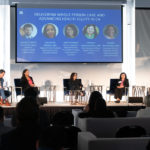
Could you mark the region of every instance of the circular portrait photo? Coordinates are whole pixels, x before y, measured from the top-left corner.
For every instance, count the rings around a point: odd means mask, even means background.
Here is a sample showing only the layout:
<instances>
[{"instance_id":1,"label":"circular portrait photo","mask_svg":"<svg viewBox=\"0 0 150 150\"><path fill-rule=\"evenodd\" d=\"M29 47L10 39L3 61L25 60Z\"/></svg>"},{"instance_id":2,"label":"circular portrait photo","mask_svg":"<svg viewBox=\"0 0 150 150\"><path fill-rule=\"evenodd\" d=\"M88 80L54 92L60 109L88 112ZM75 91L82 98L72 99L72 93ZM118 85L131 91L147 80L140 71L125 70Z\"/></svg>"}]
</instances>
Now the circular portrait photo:
<instances>
[{"instance_id":1,"label":"circular portrait photo","mask_svg":"<svg viewBox=\"0 0 150 150\"><path fill-rule=\"evenodd\" d=\"M64 31L63 31L65 36L69 38L75 38L78 34L78 29L76 25L72 24L68 24L64 27Z\"/></svg>"},{"instance_id":2,"label":"circular portrait photo","mask_svg":"<svg viewBox=\"0 0 150 150\"><path fill-rule=\"evenodd\" d=\"M112 24L105 26L104 30L103 31L104 36L108 39L115 39L116 38L118 34L118 30L117 27Z\"/></svg>"},{"instance_id":3,"label":"circular portrait photo","mask_svg":"<svg viewBox=\"0 0 150 150\"><path fill-rule=\"evenodd\" d=\"M27 39L31 39L35 37L37 34L37 30L36 26L30 23L25 23L27 24L23 24L20 28L20 35L25 38Z\"/></svg>"},{"instance_id":4,"label":"circular portrait photo","mask_svg":"<svg viewBox=\"0 0 150 150\"><path fill-rule=\"evenodd\" d=\"M45 37L50 38L55 38L58 34L58 27L55 25L50 23L45 25L44 25L42 29L42 32Z\"/></svg>"},{"instance_id":5,"label":"circular portrait photo","mask_svg":"<svg viewBox=\"0 0 150 150\"><path fill-rule=\"evenodd\" d=\"M96 25L92 24L87 24L89 25L84 26L83 30L83 34L84 34L86 38L91 39L92 39L96 38L99 33L99 29Z\"/></svg>"}]
</instances>

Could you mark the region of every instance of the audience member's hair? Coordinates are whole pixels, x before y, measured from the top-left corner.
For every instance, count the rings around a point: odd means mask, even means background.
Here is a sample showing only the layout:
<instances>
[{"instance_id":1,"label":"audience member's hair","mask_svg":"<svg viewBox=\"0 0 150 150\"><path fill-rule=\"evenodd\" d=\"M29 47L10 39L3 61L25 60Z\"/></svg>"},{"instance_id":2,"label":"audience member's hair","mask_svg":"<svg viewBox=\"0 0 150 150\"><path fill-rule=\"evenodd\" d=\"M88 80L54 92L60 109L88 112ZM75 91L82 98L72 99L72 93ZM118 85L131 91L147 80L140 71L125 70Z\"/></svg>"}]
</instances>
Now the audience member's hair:
<instances>
[{"instance_id":1,"label":"audience member's hair","mask_svg":"<svg viewBox=\"0 0 150 150\"><path fill-rule=\"evenodd\" d=\"M89 100L89 111L97 112L101 112L105 110L106 110L106 103L104 99L103 98L101 93L97 91L95 91L91 93Z\"/></svg>"},{"instance_id":2,"label":"audience member's hair","mask_svg":"<svg viewBox=\"0 0 150 150\"><path fill-rule=\"evenodd\" d=\"M29 87L31 88L27 88L24 92L25 97L28 97L26 96L30 97L29 96L32 97L36 98L38 95L38 91L33 87Z\"/></svg>"},{"instance_id":3,"label":"audience member's hair","mask_svg":"<svg viewBox=\"0 0 150 150\"><path fill-rule=\"evenodd\" d=\"M150 95L146 95L148 96L145 96L144 101L146 106L149 107L150 107Z\"/></svg>"},{"instance_id":4,"label":"audience member's hair","mask_svg":"<svg viewBox=\"0 0 150 150\"><path fill-rule=\"evenodd\" d=\"M117 138L132 137L139 137L146 136L146 131L143 127L137 126L126 126L121 128L117 131L116 136Z\"/></svg>"},{"instance_id":5,"label":"audience member's hair","mask_svg":"<svg viewBox=\"0 0 150 150\"><path fill-rule=\"evenodd\" d=\"M55 150L61 150L64 146L64 133L63 129L59 127L53 126L54 127L49 127L44 131L43 132L40 137L39 140L39 146L40 150L46 150L44 149Z\"/></svg>"},{"instance_id":6,"label":"audience member's hair","mask_svg":"<svg viewBox=\"0 0 150 150\"><path fill-rule=\"evenodd\" d=\"M4 117L4 111L2 107L0 107L0 121L3 121Z\"/></svg>"},{"instance_id":7,"label":"audience member's hair","mask_svg":"<svg viewBox=\"0 0 150 150\"><path fill-rule=\"evenodd\" d=\"M19 122L19 124L22 124L26 122L36 122L34 123L38 122L39 118L39 108L38 104L37 104L35 99L32 97L27 97L23 98L17 105L16 110L16 118Z\"/></svg>"},{"instance_id":8,"label":"audience member's hair","mask_svg":"<svg viewBox=\"0 0 150 150\"><path fill-rule=\"evenodd\" d=\"M73 124L74 118L72 114L71 113L66 111L61 111L63 112L59 112L54 115L52 123L53 123L53 125L68 126L74 125Z\"/></svg>"}]
</instances>

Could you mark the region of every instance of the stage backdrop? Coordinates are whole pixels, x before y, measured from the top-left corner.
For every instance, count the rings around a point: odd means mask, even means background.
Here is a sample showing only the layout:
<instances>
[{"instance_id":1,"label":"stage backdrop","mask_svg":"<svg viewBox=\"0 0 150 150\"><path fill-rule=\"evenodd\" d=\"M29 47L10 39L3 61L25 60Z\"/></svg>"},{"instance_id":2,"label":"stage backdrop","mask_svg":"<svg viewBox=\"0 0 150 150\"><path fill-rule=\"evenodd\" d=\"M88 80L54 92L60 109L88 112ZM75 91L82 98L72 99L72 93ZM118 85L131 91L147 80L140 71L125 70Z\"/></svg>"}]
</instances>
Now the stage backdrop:
<instances>
[{"instance_id":1,"label":"stage backdrop","mask_svg":"<svg viewBox=\"0 0 150 150\"><path fill-rule=\"evenodd\" d=\"M19 63L15 63L15 51L16 47L15 42L16 44L15 37L15 8L12 8L11 11L11 74L11 84L13 85L14 81L13 83L14 78L20 78L22 74L23 69L28 68L30 72L30 74L34 79L36 85L39 86L44 86L46 81L50 81L48 82L53 85L57 85L57 89L60 93L58 94L59 96L57 100L62 102L63 94L63 79L65 78L69 78L71 73L73 72L77 72L78 74L78 78L81 78L82 80L83 85L86 87L93 84L94 85L104 85L104 94L106 90L106 87L110 85L109 84L111 78L119 78L119 76L122 71L126 71L129 76L129 79L134 77L134 72L135 68L133 62L133 66L131 61L135 62L134 61L134 58L130 58L135 55L132 47L131 49L132 38L129 45L128 43L127 45L129 39L127 38L129 37L133 38L130 35L132 29L132 22L126 19L125 22L126 23L124 26L126 30L123 32L127 31L128 29L128 35L127 32L126 32L126 36L124 39L124 45L126 45L125 52L124 50L124 55L126 58L123 64L121 63L96 63L92 64L80 63L75 64L73 63L63 63L65 64L57 63L45 63L41 64L33 63L25 63L23 64ZM129 7L125 9L127 14L126 15L130 13L129 9L133 7ZM131 0L129 0L130 4L132 5ZM126 18L130 18L128 17L126 16ZM133 42L134 44L134 39Z\"/></svg>"}]
</instances>

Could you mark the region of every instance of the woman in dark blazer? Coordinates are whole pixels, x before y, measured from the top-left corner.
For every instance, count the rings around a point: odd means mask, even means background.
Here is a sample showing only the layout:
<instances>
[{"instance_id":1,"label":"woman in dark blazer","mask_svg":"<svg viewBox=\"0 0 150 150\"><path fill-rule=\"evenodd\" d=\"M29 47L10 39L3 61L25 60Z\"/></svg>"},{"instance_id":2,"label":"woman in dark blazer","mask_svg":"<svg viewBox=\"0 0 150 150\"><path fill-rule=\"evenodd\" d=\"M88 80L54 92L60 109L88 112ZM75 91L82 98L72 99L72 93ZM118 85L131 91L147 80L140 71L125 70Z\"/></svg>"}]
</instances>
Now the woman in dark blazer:
<instances>
[{"instance_id":1,"label":"woman in dark blazer","mask_svg":"<svg viewBox=\"0 0 150 150\"><path fill-rule=\"evenodd\" d=\"M31 87L35 87L35 85L32 77L30 76L29 75L29 70L28 69L24 69L22 75L21 79L21 83L23 91L24 93L25 91L25 90Z\"/></svg>"},{"instance_id":2,"label":"woman in dark blazer","mask_svg":"<svg viewBox=\"0 0 150 150\"><path fill-rule=\"evenodd\" d=\"M119 78L118 83L115 90L115 96L114 96L116 100L115 102L118 103L120 103L121 98L122 100L122 95L126 92L125 88L128 87L129 87L129 81L128 81L126 73L124 73L124 72L120 74L120 80Z\"/></svg>"},{"instance_id":3,"label":"woman in dark blazer","mask_svg":"<svg viewBox=\"0 0 150 150\"><path fill-rule=\"evenodd\" d=\"M84 96L82 95L84 95L82 90L81 92L83 86L81 82L81 80L77 79L77 73L73 72L70 77L70 79L68 83L69 89L71 93L71 95L75 95L75 103L77 103L78 95Z\"/></svg>"},{"instance_id":4,"label":"woman in dark blazer","mask_svg":"<svg viewBox=\"0 0 150 150\"><path fill-rule=\"evenodd\" d=\"M83 86L80 79L79 81L77 78L77 73L75 73L73 72L70 77L69 84L69 89L72 90L81 90Z\"/></svg>"}]
</instances>

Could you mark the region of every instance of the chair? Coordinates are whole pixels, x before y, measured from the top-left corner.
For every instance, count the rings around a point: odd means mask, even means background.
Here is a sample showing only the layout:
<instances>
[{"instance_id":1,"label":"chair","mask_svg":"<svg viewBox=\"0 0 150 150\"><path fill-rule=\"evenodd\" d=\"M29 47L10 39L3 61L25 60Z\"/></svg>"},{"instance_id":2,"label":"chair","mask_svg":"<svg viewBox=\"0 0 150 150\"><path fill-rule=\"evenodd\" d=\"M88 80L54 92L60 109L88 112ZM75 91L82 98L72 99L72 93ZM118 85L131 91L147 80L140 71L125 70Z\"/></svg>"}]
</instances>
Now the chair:
<instances>
[{"instance_id":1,"label":"chair","mask_svg":"<svg viewBox=\"0 0 150 150\"><path fill-rule=\"evenodd\" d=\"M89 132L81 132L79 133L78 134L78 150L146 150L146 148L150 139L150 137L142 137L124 138L100 138L96 137L93 133Z\"/></svg>"},{"instance_id":2,"label":"chair","mask_svg":"<svg viewBox=\"0 0 150 150\"><path fill-rule=\"evenodd\" d=\"M94 91L100 91L98 92L102 93L103 87L102 85L93 85L91 86L90 87L90 93Z\"/></svg>"},{"instance_id":3,"label":"chair","mask_svg":"<svg viewBox=\"0 0 150 150\"><path fill-rule=\"evenodd\" d=\"M17 99L17 96L21 95L22 97L23 95L23 93L21 83L21 79L19 78L15 78L14 81L15 88L16 96Z\"/></svg>"},{"instance_id":4,"label":"chair","mask_svg":"<svg viewBox=\"0 0 150 150\"><path fill-rule=\"evenodd\" d=\"M110 79L110 89L106 91L106 94L110 95L109 96L109 101L111 101L111 96L114 95L115 91L115 87L116 88L118 83L118 79ZM125 88L125 93L122 94L126 96L127 94L128 96L128 88ZM106 97L107 99L107 96Z\"/></svg>"},{"instance_id":5,"label":"chair","mask_svg":"<svg viewBox=\"0 0 150 150\"><path fill-rule=\"evenodd\" d=\"M70 79L63 79L63 83L64 95L64 101L67 101L69 99L69 102L72 102L72 98L73 94L72 96L70 89L69 84ZM77 79L75 80L79 80L80 84L81 83L81 79ZM69 98L67 98L68 96Z\"/></svg>"},{"instance_id":6,"label":"chair","mask_svg":"<svg viewBox=\"0 0 150 150\"><path fill-rule=\"evenodd\" d=\"M130 98L133 104L135 101L136 103L141 102L143 103L143 100L145 96L145 88L146 90L145 86L132 86L132 97L130 97ZM133 99L133 100L132 101L132 99Z\"/></svg>"}]
</instances>

